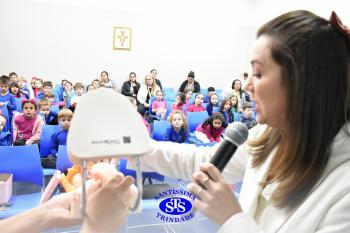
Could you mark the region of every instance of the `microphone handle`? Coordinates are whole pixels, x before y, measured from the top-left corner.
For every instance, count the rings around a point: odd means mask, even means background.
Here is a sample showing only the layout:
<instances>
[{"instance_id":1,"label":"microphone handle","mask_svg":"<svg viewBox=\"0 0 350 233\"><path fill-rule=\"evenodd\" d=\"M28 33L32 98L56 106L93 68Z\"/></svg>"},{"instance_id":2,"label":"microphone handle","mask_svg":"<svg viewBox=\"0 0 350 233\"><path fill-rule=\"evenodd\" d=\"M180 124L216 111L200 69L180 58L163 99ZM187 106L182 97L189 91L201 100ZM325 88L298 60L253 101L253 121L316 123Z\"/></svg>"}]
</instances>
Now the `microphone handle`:
<instances>
[{"instance_id":1,"label":"microphone handle","mask_svg":"<svg viewBox=\"0 0 350 233\"><path fill-rule=\"evenodd\" d=\"M212 158L210 162L211 163L218 168L218 169L221 173L225 167L230 160L237 149L237 146L230 142L226 140L224 140L219 147Z\"/></svg>"}]
</instances>

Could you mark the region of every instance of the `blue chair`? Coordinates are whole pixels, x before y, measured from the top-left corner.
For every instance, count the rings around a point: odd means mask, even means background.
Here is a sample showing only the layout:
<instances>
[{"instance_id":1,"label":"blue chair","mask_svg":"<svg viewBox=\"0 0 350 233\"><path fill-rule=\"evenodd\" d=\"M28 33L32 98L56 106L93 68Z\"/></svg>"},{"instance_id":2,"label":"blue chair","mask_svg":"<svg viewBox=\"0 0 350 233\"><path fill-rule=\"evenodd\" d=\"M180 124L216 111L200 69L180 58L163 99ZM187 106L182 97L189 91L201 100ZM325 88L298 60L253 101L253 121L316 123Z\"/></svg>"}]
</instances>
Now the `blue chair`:
<instances>
[{"instance_id":1,"label":"blue chair","mask_svg":"<svg viewBox=\"0 0 350 233\"><path fill-rule=\"evenodd\" d=\"M1 111L6 120L6 124L3 130L5 131L10 130L11 130L11 125L9 113L6 105L5 105L1 107L0 106L0 111Z\"/></svg>"},{"instance_id":2,"label":"blue chair","mask_svg":"<svg viewBox=\"0 0 350 233\"><path fill-rule=\"evenodd\" d=\"M195 131L197 126L205 121L209 116L207 112L208 111L202 111L200 112L187 112L187 118L188 126L190 130L190 132L194 132Z\"/></svg>"},{"instance_id":3,"label":"blue chair","mask_svg":"<svg viewBox=\"0 0 350 233\"><path fill-rule=\"evenodd\" d=\"M220 111L220 107L216 106L213 107L213 112L218 113Z\"/></svg>"},{"instance_id":4,"label":"blue chair","mask_svg":"<svg viewBox=\"0 0 350 233\"><path fill-rule=\"evenodd\" d=\"M61 126L57 125L43 125L42 130L42 132L40 144L40 156L42 157L46 157L48 154L49 156L49 149L51 137L53 133L60 129Z\"/></svg>"},{"instance_id":5,"label":"blue chair","mask_svg":"<svg viewBox=\"0 0 350 233\"><path fill-rule=\"evenodd\" d=\"M152 138L155 140L159 141L163 141L163 135L165 134L166 130L170 125L170 122L163 120L158 120L160 121L155 121L153 125Z\"/></svg>"},{"instance_id":6,"label":"blue chair","mask_svg":"<svg viewBox=\"0 0 350 233\"><path fill-rule=\"evenodd\" d=\"M50 110L55 113L56 113L57 115L60 110L58 105L51 105Z\"/></svg>"},{"instance_id":7,"label":"blue chair","mask_svg":"<svg viewBox=\"0 0 350 233\"><path fill-rule=\"evenodd\" d=\"M67 169L72 167L73 165L69 158L67 153L67 149L65 145L60 145L58 149L57 155L56 168L57 169L63 172L67 170Z\"/></svg>"},{"instance_id":8,"label":"blue chair","mask_svg":"<svg viewBox=\"0 0 350 233\"><path fill-rule=\"evenodd\" d=\"M240 113L234 113L234 120L235 122L240 121L242 114Z\"/></svg>"},{"instance_id":9,"label":"blue chair","mask_svg":"<svg viewBox=\"0 0 350 233\"><path fill-rule=\"evenodd\" d=\"M24 182L34 184L40 186L42 189L43 181L43 175L38 147L37 145L32 145L28 146L19 146L15 147L9 146L0 147L0 173L13 173L13 182ZM38 206L42 194L41 190L34 193L22 195L13 195L10 200L11 206L5 211L0 211L0 219L7 218ZM25 185L21 183L20 185Z\"/></svg>"},{"instance_id":10,"label":"blue chair","mask_svg":"<svg viewBox=\"0 0 350 233\"><path fill-rule=\"evenodd\" d=\"M168 118L171 112L171 108L174 103L174 101L167 101L167 107L166 116L166 120Z\"/></svg>"},{"instance_id":11,"label":"blue chair","mask_svg":"<svg viewBox=\"0 0 350 233\"><path fill-rule=\"evenodd\" d=\"M22 99L20 98L15 98L16 104L16 111L21 113L22 111Z\"/></svg>"},{"instance_id":12,"label":"blue chair","mask_svg":"<svg viewBox=\"0 0 350 233\"><path fill-rule=\"evenodd\" d=\"M200 91L203 95L204 96L208 95L208 91L207 88L201 88Z\"/></svg>"}]
</instances>

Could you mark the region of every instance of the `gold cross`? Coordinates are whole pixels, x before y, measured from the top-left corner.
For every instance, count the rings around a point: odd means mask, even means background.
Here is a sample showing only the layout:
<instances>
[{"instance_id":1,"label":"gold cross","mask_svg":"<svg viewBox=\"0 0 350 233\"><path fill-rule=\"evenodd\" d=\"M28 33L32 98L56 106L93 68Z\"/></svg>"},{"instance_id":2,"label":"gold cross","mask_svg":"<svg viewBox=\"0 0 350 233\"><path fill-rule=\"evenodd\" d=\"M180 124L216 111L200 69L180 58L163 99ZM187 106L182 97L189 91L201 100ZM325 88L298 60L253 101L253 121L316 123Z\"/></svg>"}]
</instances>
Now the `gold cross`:
<instances>
[{"instance_id":1,"label":"gold cross","mask_svg":"<svg viewBox=\"0 0 350 233\"><path fill-rule=\"evenodd\" d=\"M120 35L117 36L117 38L119 38L121 45L122 46L124 46L124 43L127 38L128 40L128 36L125 35L125 31L120 31Z\"/></svg>"}]
</instances>

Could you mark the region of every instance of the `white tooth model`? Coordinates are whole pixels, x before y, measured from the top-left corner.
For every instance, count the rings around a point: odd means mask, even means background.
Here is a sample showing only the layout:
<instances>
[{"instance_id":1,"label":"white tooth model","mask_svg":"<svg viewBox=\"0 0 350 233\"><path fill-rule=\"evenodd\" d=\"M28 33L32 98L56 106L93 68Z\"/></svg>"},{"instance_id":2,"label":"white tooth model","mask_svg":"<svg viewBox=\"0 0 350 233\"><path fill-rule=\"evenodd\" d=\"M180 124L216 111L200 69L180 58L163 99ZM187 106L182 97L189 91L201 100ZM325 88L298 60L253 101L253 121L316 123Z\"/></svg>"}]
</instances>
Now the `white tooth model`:
<instances>
[{"instance_id":1,"label":"white tooth model","mask_svg":"<svg viewBox=\"0 0 350 233\"><path fill-rule=\"evenodd\" d=\"M135 108L130 102L127 97L105 88L101 88L88 92L84 96L76 107L67 138L67 149L69 157L74 164L81 164L83 169L82 190L82 213L85 214L87 161L92 160L111 158L127 157L136 161L137 167L136 173L137 175L137 201L131 204L130 210L140 212L141 210L142 188L142 180L140 168L140 155L144 154L150 149L149 140L149 134L145 126ZM135 189L135 186L130 188Z\"/></svg>"}]
</instances>

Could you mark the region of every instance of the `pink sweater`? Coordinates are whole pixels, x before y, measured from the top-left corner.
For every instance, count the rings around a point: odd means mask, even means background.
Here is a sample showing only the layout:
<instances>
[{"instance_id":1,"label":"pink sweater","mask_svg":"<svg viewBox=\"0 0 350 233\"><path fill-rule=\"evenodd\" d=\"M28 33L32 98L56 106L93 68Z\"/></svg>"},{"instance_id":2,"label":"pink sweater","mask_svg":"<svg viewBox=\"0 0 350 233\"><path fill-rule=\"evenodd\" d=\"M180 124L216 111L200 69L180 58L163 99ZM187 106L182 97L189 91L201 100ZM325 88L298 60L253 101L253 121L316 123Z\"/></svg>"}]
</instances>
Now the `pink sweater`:
<instances>
[{"instance_id":1,"label":"pink sweater","mask_svg":"<svg viewBox=\"0 0 350 233\"><path fill-rule=\"evenodd\" d=\"M187 112L197 112L206 111L206 110L202 105L198 106L194 105L189 105L186 109Z\"/></svg>"},{"instance_id":2,"label":"pink sweater","mask_svg":"<svg viewBox=\"0 0 350 233\"><path fill-rule=\"evenodd\" d=\"M202 126L203 122L202 124L198 125L196 129L196 131L201 132L206 135L210 142L220 142L220 138L225 128L223 127L218 128L220 129L216 129L210 125L207 125L203 130Z\"/></svg>"},{"instance_id":3,"label":"pink sweater","mask_svg":"<svg viewBox=\"0 0 350 233\"><path fill-rule=\"evenodd\" d=\"M152 105L152 109L154 112L159 110L160 109L164 109L164 111L167 107L167 105L165 101L164 100L158 101L157 100L153 102Z\"/></svg>"},{"instance_id":4,"label":"pink sweater","mask_svg":"<svg viewBox=\"0 0 350 233\"><path fill-rule=\"evenodd\" d=\"M44 122L40 116L39 118L36 114L33 119L28 119L24 117L23 113L22 113L15 117L14 121L13 138L14 140L19 139L25 139L26 141L26 145L31 145L31 144L39 142L41 138L42 127L44 123Z\"/></svg>"}]
</instances>

